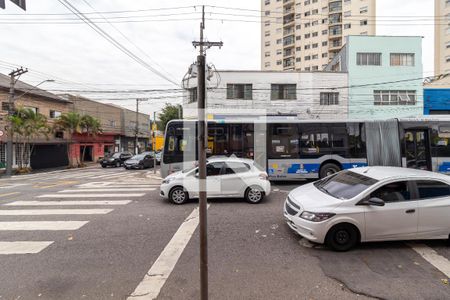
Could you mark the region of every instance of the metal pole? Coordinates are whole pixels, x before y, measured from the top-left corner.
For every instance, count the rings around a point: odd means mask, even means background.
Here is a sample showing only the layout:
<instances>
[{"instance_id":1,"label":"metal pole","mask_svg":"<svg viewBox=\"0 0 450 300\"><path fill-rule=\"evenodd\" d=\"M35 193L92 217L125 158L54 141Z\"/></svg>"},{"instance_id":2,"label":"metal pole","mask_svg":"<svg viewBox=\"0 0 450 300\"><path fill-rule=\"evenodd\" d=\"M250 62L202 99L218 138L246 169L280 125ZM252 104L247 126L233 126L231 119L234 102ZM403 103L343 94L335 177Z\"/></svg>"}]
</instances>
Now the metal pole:
<instances>
[{"instance_id":1,"label":"metal pole","mask_svg":"<svg viewBox=\"0 0 450 300\"><path fill-rule=\"evenodd\" d=\"M11 176L12 174L13 156L13 131L12 129L13 125L11 120L9 120L9 129L7 135L6 161L6 176ZM10 75L10 89L9 93L8 110L8 116L11 117L13 113L14 109L13 110L14 100L14 86L15 82L14 73L13 71Z\"/></svg>"},{"instance_id":2,"label":"metal pole","mask_svg":"<svg viewBox=\"0 0 450 300\"><path fill-rule=\"evenodd\" d=\"M138 137L139 123L138 124L139 115L138 117L139 111L139 99L136 99L136 118L135 135L135 155L139 154L138 153Z\"/></svg>"},{"instance_id":3,"label":"metal pole","mask_svg":"<svg viewBox=\"0 0 450 300\"><path fill-rule=\"evenodd\" d=\"M204 14L204 6L202 6L202 21L200 25L200 53L197 58L198 74L198 138L197 142L198 144L199 198L199 218L200 250L200 300L208 300L208 257L207 234L207 189L206 182L206 149L205 138L206 134L205 113L206 104L205 103L205 85L205 59L203 47Z\"/></svg>"},{"instance_id":4,"label":"metal pole","mask_svg":"<svg viewBox=\"0 0 450 300\"><path fill-rule=\"evenodd\" d=\"M152 148L154 155L153 154L154 162L154 174L156 174L156 129L156 112L157 111L153 112L153 120L154 124L152 124Z\"/></svg>"}]
</instances>

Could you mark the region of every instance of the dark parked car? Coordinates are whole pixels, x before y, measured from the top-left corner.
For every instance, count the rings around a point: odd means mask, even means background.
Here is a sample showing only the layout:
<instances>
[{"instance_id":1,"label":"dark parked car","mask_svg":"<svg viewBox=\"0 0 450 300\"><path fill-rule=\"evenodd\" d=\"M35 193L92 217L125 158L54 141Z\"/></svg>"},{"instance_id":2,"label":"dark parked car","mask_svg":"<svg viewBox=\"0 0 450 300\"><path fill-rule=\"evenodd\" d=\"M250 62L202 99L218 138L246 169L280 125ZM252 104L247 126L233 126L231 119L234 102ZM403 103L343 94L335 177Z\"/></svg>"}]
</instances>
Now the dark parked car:
<instances>
[{"instance_id":1,"label":"dark parked car","mask_svg":"<svg viewBox=\"0 0 450 300\"><path fill-rule=\"evenodd\" d=\"M139 169L150 168L154 167L154 160L152 155L147 152L145 152L140 154L136 155L124 162L124 167L127 169Z\"/></svg>"},{"instance_id":2,"label":"dark parked car","mask_svg":"<svg viewBox=\"0 0 450 300\"><path fill-rule=\"evenodd\" d=\"M104 158L100 161L101 166L104 168L108 167L106 166L111 166L118 167L122 166L124 162L132 157L132 154L128 152L116 152L109 156Z\"/></svg>"}]
</instances>

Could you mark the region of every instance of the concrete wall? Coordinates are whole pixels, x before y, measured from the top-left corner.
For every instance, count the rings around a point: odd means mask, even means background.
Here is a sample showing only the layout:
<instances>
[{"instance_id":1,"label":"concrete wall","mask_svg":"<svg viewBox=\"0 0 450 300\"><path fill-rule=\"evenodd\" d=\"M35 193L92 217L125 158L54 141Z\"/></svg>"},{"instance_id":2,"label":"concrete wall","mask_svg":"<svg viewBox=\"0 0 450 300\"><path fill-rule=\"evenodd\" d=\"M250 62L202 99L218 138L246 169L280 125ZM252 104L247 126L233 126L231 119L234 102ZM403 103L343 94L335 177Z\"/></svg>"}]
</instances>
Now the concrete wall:
<instances>
[{"instance_id":1,"label":"concrete wall","mask_svg":"<svg viewBox=\"0 0 450 300\"><path fill-rule=\"evenodd\" d=\"M210 81L209 86L214 86L219 81L219 85L217 89L208 90L207 95L207 107L210 109L217 109L222 113L226 113L225 109L241 111L242 112L256 110L262 110L269 114L293 114L305 119L309 119L320 118L324 119L331 118L347 118L347 89L332 89L347 85L347 73L325 72L288 72L266 71L219 71L220 80L216 73ZM297 92L297 96L295 100L271 100L271 84L296 84ZM253 92L253 96L252 100L232 99L227 99L226 92L227 84L252 84ZM339 105L320 105L320 92L339 92ZM188 96L186 92L183 104L183 111L185 117L195 118L197 103L188 103ZM190 79L189 87L196 87L196 79Z\"/></svg>"},{"instance_id":2,"label":"concrete wall","mask_svg":"<svg viewBox=\"0 0 450 300\"><path fill-rule=\"evenodd\" d=\"M349 36L347 43L348 78L349 90L349 118L361 118L366 119L389 118L415 116L419 116L423 114L423 93L422 80L423 75L422 58L422 37L374 36ZM385 105L387 106L374 105L374 90L416 90L416 105ZM357 52L363 52L382 53L382 62L381 66L361 66L357 65ZM414 66L390 66L390 53L415 53L415 62ZM386 83L384 84L370 85L376 83Z\"/></svg>"}]
</instances>

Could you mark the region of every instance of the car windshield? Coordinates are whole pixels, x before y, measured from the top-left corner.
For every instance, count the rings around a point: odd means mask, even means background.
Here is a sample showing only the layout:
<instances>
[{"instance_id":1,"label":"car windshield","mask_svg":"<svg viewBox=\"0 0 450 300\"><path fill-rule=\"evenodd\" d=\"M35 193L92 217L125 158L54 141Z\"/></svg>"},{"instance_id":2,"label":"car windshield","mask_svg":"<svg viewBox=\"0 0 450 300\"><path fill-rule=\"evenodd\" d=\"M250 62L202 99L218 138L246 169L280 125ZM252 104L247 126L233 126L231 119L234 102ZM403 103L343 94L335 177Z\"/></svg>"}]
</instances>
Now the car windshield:
<instances>
[{"instance_id":1,"label":"car windshield","mask_svg":"<svg viewBox=\"0 0 450 300\"><path fill-rule=\"evenodd\" d=\"M193 167L182 170L182 173L187 173L197 168L197 166L193 166Z\"/></svg>"},{"instance_id":2,"label":"car windshield","mask_svg":"<svg viewBox=\"0 0 450 300\"><path fill-rule=\"evenodd\" d=\"M130 159L139 160L140 160L144 158L145 156L145 154L137 154L139 155L135 155Z\"/></svg>"},{"instance_id":3,"label":"car windshield","mask_svg":"<svg viewBox=\"0 0 450 300\"><path fill-rule=\"evenodd\" d=\"M110 157L115 158L119 158L120 157L120 153L115 153Z\"/></svg>"},{"instance_id":4,"label":"car windshield","mask_svg":"<svg viewBox=\"0 0 450 300\"><path fill-rule=\"evenodd\" d=\"M319 190L336 198L344 200L347 199L351 199L377 182L377 180L366 176L361 174L350 171L342 171L318 181L313 184L319 189Z\"/></svg>"}]
</instances>

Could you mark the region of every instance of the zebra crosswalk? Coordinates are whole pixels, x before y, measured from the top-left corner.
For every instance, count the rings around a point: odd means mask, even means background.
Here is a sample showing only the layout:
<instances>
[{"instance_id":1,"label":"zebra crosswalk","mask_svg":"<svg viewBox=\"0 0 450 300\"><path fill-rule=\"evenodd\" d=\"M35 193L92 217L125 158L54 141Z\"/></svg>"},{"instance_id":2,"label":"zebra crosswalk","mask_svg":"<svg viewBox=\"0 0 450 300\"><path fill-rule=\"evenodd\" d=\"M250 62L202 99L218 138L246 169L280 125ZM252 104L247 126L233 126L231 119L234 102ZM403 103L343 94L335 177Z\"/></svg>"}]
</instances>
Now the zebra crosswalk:
<instances>
[{"instance_id":1,"label":"zebra crosswalk","mask_svg":"<svg viewBox=\"0 0 450 300\"><path fill-rule=\"evenodd\" d=\"M148 192L156 190L156 185L150 185L147 178L146 182L134 180L125 184L119 181L112 181L90 182L77 185L56 192L37 195L30 199L19 199L0 205L0 255L27 254L36 254L57 243L48 239L48 234L45 241L28 241L20 240L21 232L35 232L48 231L53 233L78 230L87 225L92 217L109 214L119 207L130 204L133 200L142 197ZM3 232L14 232L14 240L4 240L3 236L9 237L12 235L2 235ZM71 219L76 215L78 219Z\"/></svg>"}]
</instances>

